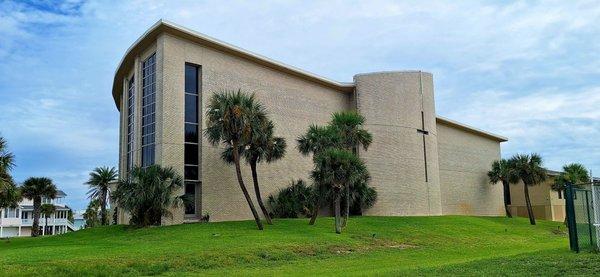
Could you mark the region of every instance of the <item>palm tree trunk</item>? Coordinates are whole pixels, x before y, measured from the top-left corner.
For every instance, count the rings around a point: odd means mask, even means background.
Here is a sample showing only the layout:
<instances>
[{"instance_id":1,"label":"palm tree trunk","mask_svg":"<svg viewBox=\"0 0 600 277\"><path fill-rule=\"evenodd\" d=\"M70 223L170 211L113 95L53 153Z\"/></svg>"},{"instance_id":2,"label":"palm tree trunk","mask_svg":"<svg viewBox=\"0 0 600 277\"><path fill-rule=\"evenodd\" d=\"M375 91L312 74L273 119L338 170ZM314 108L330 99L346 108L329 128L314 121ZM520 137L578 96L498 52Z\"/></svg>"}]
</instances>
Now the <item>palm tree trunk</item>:
<instances>
[{"instance_id":1,"label":"palm tree trunk","mask_svg":"<svg viewBox=\"0 0 600 277\"><path fill-rule=\"evenodd\" d=\"M39 234L39 223L40 211L41 201L41 197L34 197L33 210L33 221L31 235L33 237L37 237Z\"/></svg>"},{"instance_id":2,"label":"palm tree trunk","mask_svg":"<svg viewBox=\"0 0 600 277\"><path fill-rule=\"evenodd\" d=\"M346 187L345 200L345 212L344 216L343 227L346 227L350 212L350 185L349 183ZM351 150L352 150L352 153L358 157L358 155L357 146L353 146Z\"/></svg>"},{"instance_id":3,"label":"palm tree trunk","mask_svg":"<svg viewBox=\"0 0 600 277\"><path fill-rule=\"evenodd\" d=\"M263 226L261 221L252 201L245 185L242 178L240 163L239 158L238 143L234 142L232 146L233 146L233 154L236 172L238 182L250 208L255 220L257 226L259 230L263 230Z\"/></svg>"},{"instance_id":4,"label":"palm tree trunk","mask_svg":"<svg viewBox=\"0 0 600 277\"><path fill-rule=\"evenodd\" d=\"M334 205L335 215L335 231L337 234L341 234L341 217L340 212L341 208L340 205L341 195L341 191L337 191L335 195Z\"/></svg>"},{"instance_id":5,"label":"palm tree trunk","mask_svg":"<svg viewBox=\"0 0 600 277\"><path fill-rule=\"evenodd\" d=\"M47 228L48 224L48 217L49 216L45 215L45 224L44 228L48 229Z\"/></svg>"},{"instance_id":6,"label":"palm tree trunk","mask_svg":"<svg viewBox=\"0 0 600 277\"><path fill-rule=\"evenodd\" d=\"M345 192L345 210L343 223L342 227L346 227L349 216L350 210L350 191L349 184L346 188Z\"/></svg>"},{"instance_id":7,"label":"palm tree trunk","mask_svg":"<svg viewBox=\"0 0 600 277\"><path fill-rule=\"evenodd\" d=\"M273 225L272 220L265 206L261 196L258 180L257 173L257 162L256 158L253 158L250 164L251 168L254 187L255 192L258 203L266 220L269 225Z\"/></svg>"},{"instance_id":8,"label":"palm tree trunk","mask_svg":"<svg viewBox=\"0 0 600 277\"><path fill-rule=\"evenodd\" d=\"M314 204L314 208L312 212L311 218L309 224L310 225L314 225L318 216L320 204L320 201L316 200Z\"/></svg>"},{"instance_id":9,"label":"palm tree trunk","mask_svg":"<svg viewBox=\"0 0 600 277\"><path fill-rule=\"evenodd\" d=\"M536 225L536 223L532 208L530 198L528 188L528 186L525 182L524 185L524 189L526 204L529 218L531 226L532 225Z\"/></svg>"},{"instance_id":10,"label":"palm tree trunk","mask_svg":"<svg viewBox=\"0 0 600 277\"><path fill-rule=\"evenodd\" d=\"M506 197L505 195L505 199L504 203L506 214L508 218L512 218L512 215L508 206L508 202L506 201ZM506 191L510 190L509 184L510 183L506 181L502 181L503 185L504 192L506 195Z\"/></svg>"},{"instance_id":11,"label":"palm tree trunk","mask_svg":"<svg viewBox=\"0 0 600 277\"><path fill-rule=\"evenodd\" d=\"M107 193L105 189L103 189L101 193L100 205L101 211L101 225L107 225L107 221L106 206L106 199Z\"/></svg>"}]
</instances>

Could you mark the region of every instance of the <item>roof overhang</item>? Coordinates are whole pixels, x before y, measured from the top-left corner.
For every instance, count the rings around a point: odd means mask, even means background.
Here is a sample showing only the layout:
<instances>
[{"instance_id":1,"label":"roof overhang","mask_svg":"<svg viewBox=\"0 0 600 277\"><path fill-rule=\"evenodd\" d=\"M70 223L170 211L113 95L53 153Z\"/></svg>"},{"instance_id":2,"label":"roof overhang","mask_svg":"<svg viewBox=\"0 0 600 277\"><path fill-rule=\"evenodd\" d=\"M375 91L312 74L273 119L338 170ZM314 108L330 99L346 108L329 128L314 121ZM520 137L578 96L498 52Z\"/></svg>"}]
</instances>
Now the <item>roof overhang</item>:
<instances>
[{"instance_id":1,"label":"roof overhang","mask_svg":"<svg viewBox=\"0 0 600 277\"><path fill-rule=\"evenodd\" d=\"M114 75L112 91L113 97L118 110L120 107L120 94L123 90L123 80L128 72L129 66L133 64L135 57L156 41L157 38L160 34L165 33L227 53L259 64L273 69L282 72L335 89L344 92L353 92L355 85L352 83L338 82L271 59L267 57L246 50L184 27L161 19L151 27L129 47L120 62Z\"/></svg>"},{"instance_id":2,"label":"roof overhang","mask_svg":"<svg viewBox=\"0 0 600 277\"><path fill-rule=\"evenodd\" d=\"M508 138L495 134L470 126L464 124L456 121L452 120L439 116L436 117L437 122L469 132L478 135L494 140L500 142L504 142L508 141Z\"/></svg>"}]
</instances>

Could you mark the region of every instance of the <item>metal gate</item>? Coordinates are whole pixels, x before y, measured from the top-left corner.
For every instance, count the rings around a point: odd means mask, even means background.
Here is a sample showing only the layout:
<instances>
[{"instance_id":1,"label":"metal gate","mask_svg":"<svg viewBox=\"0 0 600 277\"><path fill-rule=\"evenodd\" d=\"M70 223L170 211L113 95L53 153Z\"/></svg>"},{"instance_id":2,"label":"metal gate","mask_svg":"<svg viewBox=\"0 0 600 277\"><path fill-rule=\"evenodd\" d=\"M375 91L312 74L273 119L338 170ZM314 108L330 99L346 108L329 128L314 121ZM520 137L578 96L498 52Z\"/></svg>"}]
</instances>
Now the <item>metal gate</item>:
<instances>
[{"instance_id":1,"label":"metal gate","mask_svg":"<svg viewBox=\"0 0 600 277\"><path fill-rule=\"evenodd\" d=\"M590 183L575 186L570 184L567 185L565 194L567 218L567 222L569 229L569 237L571 250L578 252L582 250L596 251L600 250L598 238L600 237L600 184L596 183Z\"/></svg>"}]
</instances>

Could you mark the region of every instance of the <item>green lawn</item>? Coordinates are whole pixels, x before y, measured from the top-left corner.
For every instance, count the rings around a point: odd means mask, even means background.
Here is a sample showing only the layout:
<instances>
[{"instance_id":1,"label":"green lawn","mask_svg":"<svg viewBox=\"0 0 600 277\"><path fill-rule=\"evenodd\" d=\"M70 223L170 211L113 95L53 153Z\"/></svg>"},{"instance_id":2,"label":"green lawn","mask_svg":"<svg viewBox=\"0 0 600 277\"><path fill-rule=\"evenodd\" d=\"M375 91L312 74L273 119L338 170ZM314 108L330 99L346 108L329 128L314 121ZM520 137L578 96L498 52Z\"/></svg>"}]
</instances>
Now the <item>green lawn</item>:
<instances>
[{"instance_id":1,"label":"green lawn","mask_svg":"<svg viewBox=\"0 0 600 277\"><path fill-rule=\"evenodd\" d=\"M431 275L448 274L471 275L600 275L600 255L589 253L576 254L569 252L567 236L556 229L565 230L561 223L540 221L537 226L530 226L527 219L517 219L451 216L437 217L352 217L343 235L333 233L333 219L320 217L316 226L308 226L306 219L288 220L276 220L275 225L266 227L265 231L257 231L252 221L197 224L141 229L116 226L90 229L54 237L34 238L19 238L0 242L0 275L38 275L42 274L79 276L84 275L171 275L194 274L221 275L303 275L310 274L333 275L345 274L366 275Z\"/></svg>"}]
</instances>

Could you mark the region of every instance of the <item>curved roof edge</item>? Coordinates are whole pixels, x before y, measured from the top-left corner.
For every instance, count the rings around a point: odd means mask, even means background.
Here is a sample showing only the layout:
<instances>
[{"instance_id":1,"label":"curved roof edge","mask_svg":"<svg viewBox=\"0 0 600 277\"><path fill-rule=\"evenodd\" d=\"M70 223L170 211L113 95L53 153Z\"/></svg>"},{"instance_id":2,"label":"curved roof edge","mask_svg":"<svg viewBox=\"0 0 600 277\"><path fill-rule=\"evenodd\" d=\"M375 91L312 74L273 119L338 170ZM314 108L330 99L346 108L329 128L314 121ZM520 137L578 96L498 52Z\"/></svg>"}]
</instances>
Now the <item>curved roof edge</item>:
<instances>
[{"instance_id":1,"label":"curved roof edge","mask_svg":"<svg viewBox=\"0 0 600 277\"><path fill-rule=\"evenodd\" d=\"M122 90L122 81L126 72L124 72L124 66L132 62L137 54L142 51L155 40L158 35L164 32L231 54L255 62L264 66L315 82L331 88L346 92L352 92L355 86L352 82L338 82L278 61L269 58L238 47L219 40L198 32L162 19L153 25L130 46L121 60L116 70L113 81L112 94L118 110L119 108L119 95Z\"/></svg>"},{"instance_id":2,"label":"curved roof edge","mask_svg":"<svg viewBox=\"0 0 600 277\"><path fill-rule=\"evenodd\" d=\"M324 77L269 58L238 47L211 37L201 33L162 19L154 24L145 32L129 47L119 63L114 75L112 90L113 98L118 109L120 109L120 94L123 85L122 81L126 74L125 69L125 64L132 64L136 55L143 51L163 32L207 46L260 64L264 66L290 74L334 89L346 92L352 92L356 85L352 82L338 82ZM509 141L506 137L501 136L478 129L455 121L438 116L437 120L449 125L502 142ZM374 72L376 73L399 72L423 72L418 70L408 70L406 71L394 71ZM357 75L371 74L375 73L364 73ZM422 73L431 74L427 72Z\"/></svg>"},{"instance_id":3,"label":"curved roof edge","mask_svg":"<svg viewBox=\"0 0 600 277\"><path fill-rule=\"evenodd\" d=\"M492 133L470 126L464 124L456 121L452 120L439 116L437 116L436 119L437 121L447 125L479 135L488 138L492 139L499 142L504 142L508 141L508 138Z\"/></svg>"}]
</instances>

